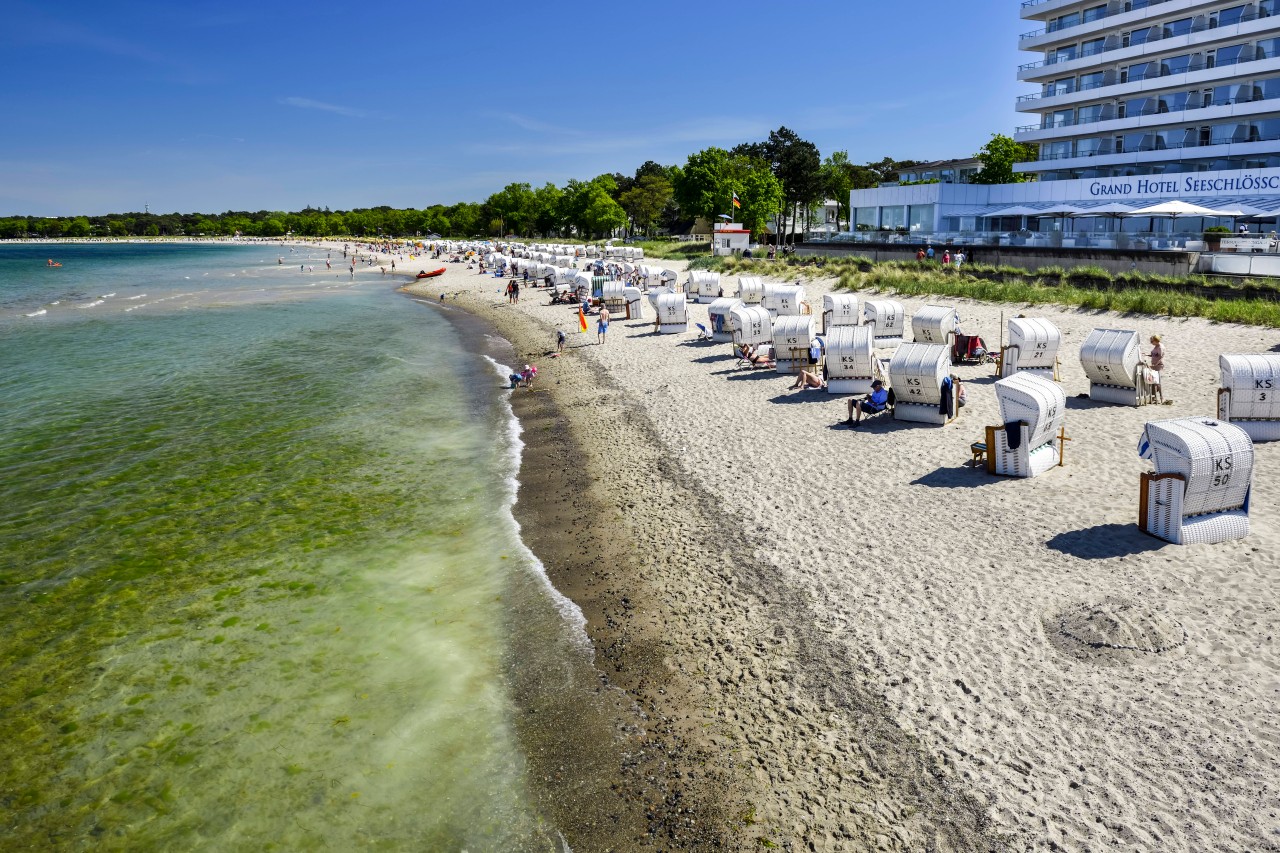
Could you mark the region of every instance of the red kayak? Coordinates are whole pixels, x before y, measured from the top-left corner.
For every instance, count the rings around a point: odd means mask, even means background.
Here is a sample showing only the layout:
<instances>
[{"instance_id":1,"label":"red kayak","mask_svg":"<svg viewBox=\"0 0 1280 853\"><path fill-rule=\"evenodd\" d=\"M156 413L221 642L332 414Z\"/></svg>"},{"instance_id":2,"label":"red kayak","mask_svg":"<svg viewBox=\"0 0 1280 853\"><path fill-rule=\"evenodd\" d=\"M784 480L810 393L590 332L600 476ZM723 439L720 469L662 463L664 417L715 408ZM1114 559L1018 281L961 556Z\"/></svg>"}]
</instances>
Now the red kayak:
<instances>
[{"instance_id":1,"label":"red kayak","mask_svg":"<svg viewBox=\"0 0 1280 853\"><path fill-rule=\"evenodd\" d=\"M424 279L439 276L445 273L447 268L442 267L440 268L429 272L425 271L420 271L416 276L417 279Z\"/></svg>"}]
</instances>

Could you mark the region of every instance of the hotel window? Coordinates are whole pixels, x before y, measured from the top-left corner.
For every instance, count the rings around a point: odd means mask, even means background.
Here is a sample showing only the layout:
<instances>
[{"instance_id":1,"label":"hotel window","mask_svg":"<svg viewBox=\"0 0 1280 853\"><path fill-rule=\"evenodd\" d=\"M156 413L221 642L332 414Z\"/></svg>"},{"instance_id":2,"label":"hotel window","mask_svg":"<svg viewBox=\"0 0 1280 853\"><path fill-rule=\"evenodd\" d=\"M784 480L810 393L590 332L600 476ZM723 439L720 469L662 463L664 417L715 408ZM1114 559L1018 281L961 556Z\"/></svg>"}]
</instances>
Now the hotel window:
<instances>
[{"instance_id":1,"label":"hotel window","mask_svg":"<svg viewBox=\"0 0 1280 853\"><path fill-rule=\"evenodd\" d=\"M1125 101L1122 105L1124 117L1129 118L1140 116L1153 115L1158 111L1159 103L1157 98L1153 97L1142 97Z\"/></svg>"},{"instance_id":2,"label":"hotel window","mask_svg":"<svg viewBox=\"0 0 1280 853\"><path fill-rule=\"evenodd\" d=\"M1194 144L1195 133L1194 129L1178 128L1155 133L1155 149L1175 149Z\"/></svg>"},{"instance_id":3,"label":"hotel window","mask_svg":"<svg viewBox=\"0 0 1280 853\"><path fill-rule=\"evenodd\" d=\"M886 206L881 208L881 227L887 229L906 228L905 210L904 206L896 205L894 206Z\"/></svg>"},{"instance_id":4,"label":"hotel window","mask_svg":"<svg viewBox=\"0 0 1280 853\"><path fill-rule=\"evenodd\" d=\"M1152 62L1144 62L1128 66L1127 68L1121 69L1121 82L1130 82L1139 81L1159 76L1159 67L1158 63Z\"/></svg>"},{"instance_id":5,"label":"hotel window","mask_svg":"<svg viewBox=\"0 0 1280 853\"><path fill-rule=\"evenodd\" d=\"M911 232L921 231L930 232L934 231L935 205L931 204L925 205L910 205L909 210L908 227Z\"/></svg>"},{"instance_id":6,"label":"hotel window","mask_svg":"<svg viewBox=\"0 0 1280 853\"><path fill-rule=\"evenodd\" d=\"M1105 38L1099 38L1088 40L1081 43L1080 50L1080 55L1085 57L1094 55L1103 52L1105 48Z\"/></svg>"},{"instance_id":7,"label":"hotel window","mask_svg":"<svg viewBox=\"0 0 1280 853\"><path fill-rule=\"evenodd\" d=\"M1240 23L1247 8L1245 5L1242 5L1218 11L1211 19L1211 26L1231 26Z\"/></svg>"},{"instance_id":8,"label":"hotel window","mask_svg":"<svg viewBox=\"0 0 1280 853\"><path fill-rule=\"evenodd\" d=\"M1106 16L1107 5L1104 4L1085 9L1082 14L1082 21L1086 23L1101 19Z\"/></svg>"},{"instance_id":9,"label":"hotel window","mask_svg":"<svg viewBox=\"0 0 1280 853\"><path fill-rule=\"evenodd\" d=\"M874 230L878 225L878 208L874 207L858 207L855 213L855 230Z\"/></svg>"},{"instance_id":10,"label":"hotel window","mask_svg":"<svg viewBox=\"0 0 1280 853\"><path fill-rule=\"evenodd\" d=\"M1232 124L1214 125L1210 127L1210 144L1217 145L1235 142L1248 142L1250 130L1248 124Z\"/></svg>"},{"instance_id":11,"label":"hotel window","mask_svg":"<svg viewBox=\"0 0 1280 853\"><path fill-rule=\"evenodd\" d=\"M1255 59L1272 58L1280 54L1280 37L1257 41Z\"/></svg>"},{"instance_id":12,"label":"hotel window","mask_svg":"<svg viewBox=\"0 0 1280 853\"><path fill-rule=\"evenodd\" d=\"M1076 150L1077 156L1097 156L1111 153L1110 146L1110 140L1103 138L1087 138L1078 140Z\"/></svg>"},{"instance_id":13,"label":"hotel window","mask_svg":"<svg viewBox=\"0 0 1280 853\"><path fill-rule=\"evenodd\" d=\"M1256 81L1252 94L1255 99L1272 99L1280 97L1280 78L1270 78Z\"/></svg>"},{"instance_id":14,"label":"hotel window","mask_svg":"<svg viewBox=\"0 0 1280 853\"><path fill-rule=\"evenodd\" d=\"M1055 32L1070 27L1077 26L1080 22L1080 17L1079 13L1071 13L1051 20L1047 28L1047 32Z\"/></svg>"},{"instance_id":15,"label":"hotel window","mask_svg":"<svg viewBox=\"0 0 1280 853\"><path fill-rule=\"evenodd\" d=\"M1251 141L1268 141L1280 139L1280 119L1261 119L1253 122L1253 132L1251 135Z\"/></svg>"},{"instance_id":16,"label":"hotel window","mask_svg":"<svg viewBox=\"0 0 1280 853\"><path fill-rule=\"evenodd\" d=\"M1180 112L1185 110L1192 97L1192 93L1184 92L1178 92L1174 93L1166 93L1160 97L1160 101L1159 112Z\"/></svg>"},{"instance_id":17,"label":"hotel window","mask_svg":"<svg viewBox=\"0 0 1280 853\"><path fill-rule=\"evenodd\" d=\"M1217 49L1214 54L1214 67L1221 67L1233 65L1239 62L1245 45L1234 45Z\"/></svg>"},{"instance_id":18,"label":"hotel window","mask_svg":"<svg viewBox=\"0 0 1280 853\"><path fill-rule=\"evenodd\" d=\"M1079 76L1079 89L1084 90L1098 88L1105 85L1105 72L1093 72L1095 73L1086 74Z\"/></svg>"},{"instance_id":19,"label":"hotel window","mask_svg":"<svg viewBox=\"0 0 1280 853\"><path fill-rule=\"evenodd\" d=\"M1094 123L1102 120L1105 105L1099 104L1095 104L1079 108L1077 118L1077 123L1080 124Z\"/></svg>"},{"instance_id":20,"label":"hotel window","mask_svg":"<svg viewBox=\"0 0 1280 853\"><path fill-rule=\"evenodd\" d=\"M1071 108L1064 110L1060 110L1045 114L1042 123L1042 128L1052 128L1070 126L1074 124L1074 112Z\"/></svg>"},{"instance_id":21,"label":"hotel window","mask_svg":"<svg viewBox=\"0 0 1280 853\"><path fill-rule=\"evenodd\" d=\"M1073 156L1072 142L1068 141L1059 141L1055 142L1041 144L1041 159L1049 160L1067 158Z\"/></svg>"},{"instance_id":22,"label":"hotel window","mask_svg":"<svg viewBox=\"0 0 1280 853\"><path fill-rule=\"evenodd\" d=\"M1181 55L1183 56L1170 57L1161 61L1161 74L1164 76L1183 73L1188 70L1192 60L1191 55Z\"/></svg>"},{"instance_id":23,"label":"hotel window","mask_svg":"<svg viewBox=\"0 0 1280 853\"><path fill-rule=\"evenodd\" d=\"M1189 17L1166 23L1163 28L1163 38L1170 38L1189 34L1191 32L1193 19Z\"/></svg>"},{"instance_id":24,"label":"hotel window","mask_svg":"<svg viewBox=\"0 0 1280 853\"><path fill-rule=\"evenodd\" d=\"M1067 45L1051 51L1047 59L1047 64L1054 64L1074 60L1077 56L1077 47L1074 45Z\"/></svg>"},{"instance_id":25,"label":"hotel window","mask_svg":"<svg viewBox=\"0 0 1280 853\"><path fill-rule=\"evenodd\" d=\"M1152 26L1143 28L1124 33L1122 33L1122 47L1126 47L1144 44L1150 39L1153 30Z\"/></svg>"},{"instance_id":26,"label":"hotel window","mask_svg":"<svg viewBox=\"0 0 1280 853\"><path fill-rule=\"evenodd\" d=\"M1264 17L1275 16L1280 10L1280 0L1260 0L1258 7L1258 17Z\"/></svg>"},{"instance_id":27,"label":"hotel window","mask_svg":"<svg viewBox=\"0 0 1280 853\"><path fill-rule=\"evenodd\" d=\"M1148 133L1131 133L1118 138L1122 140L1119 150L1127 153L1152 150L1154 147L1154 139L1152 134Z\"/></svg>"},{"instance_id":28,"label":"hotel window","mask_svg":"<svg viewBox=\"0 0 1280 853\"><path fill-rule=\"evenodd\" d=\"M1064 78L1044 84L1042 93L1042 97L1052 97L1058 95L1068 94L1075 91L1075 82L1074 78Z\"/></svg>"}]
</instances>

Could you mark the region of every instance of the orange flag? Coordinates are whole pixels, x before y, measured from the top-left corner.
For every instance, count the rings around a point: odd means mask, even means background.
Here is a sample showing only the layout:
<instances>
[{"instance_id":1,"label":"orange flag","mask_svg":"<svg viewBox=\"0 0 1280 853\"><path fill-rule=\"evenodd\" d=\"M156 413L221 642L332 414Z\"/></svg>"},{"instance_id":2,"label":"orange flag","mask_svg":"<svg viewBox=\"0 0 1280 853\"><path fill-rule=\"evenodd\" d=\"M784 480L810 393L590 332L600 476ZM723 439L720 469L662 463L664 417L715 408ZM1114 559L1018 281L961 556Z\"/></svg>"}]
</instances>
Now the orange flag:
<instances>
[{"instance_id":1,"label":"orange flag","mask_svg":"<svg viewBox=\"0 0 1280 853\"><path fill-rule=\"evenodd\" d=\"M579 307L579 324L581 333L586 333L588 329L588 323L581 307Z\"/></svg>"}]
</instances>

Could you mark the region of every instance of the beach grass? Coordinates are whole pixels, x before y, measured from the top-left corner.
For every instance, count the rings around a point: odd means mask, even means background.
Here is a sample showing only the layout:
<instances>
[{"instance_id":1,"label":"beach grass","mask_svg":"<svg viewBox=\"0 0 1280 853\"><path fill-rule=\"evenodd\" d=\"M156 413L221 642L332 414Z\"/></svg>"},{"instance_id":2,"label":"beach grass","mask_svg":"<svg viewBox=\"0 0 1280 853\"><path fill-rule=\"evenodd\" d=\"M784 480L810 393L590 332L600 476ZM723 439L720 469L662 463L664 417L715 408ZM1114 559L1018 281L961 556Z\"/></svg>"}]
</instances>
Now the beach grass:
<instances>
[{"instance_id":1,"label":"beach grass","mask_svg":"<svg viewBox=\"0 0 1280 853\"><path fill-rule=\"evenodd\" d=\"M1182 277L1136 272L1114 274L1098 266L1072 267L1048 266L1032 271L1010 266L968 264L961 270L941 267L937 262L897 261L875 262L865 258L800 257L774 261L733 257L699 258L696 267L787 280L799 278L835 278L837 289L885 292L908 296L953 296L989 302L1003 302L1031 305L1066 305L1090 310L1177 317L1200 317L1216 321L1280 328L1280 288L1270 283L1201 276Z\"/></svg>"}]
</instances>

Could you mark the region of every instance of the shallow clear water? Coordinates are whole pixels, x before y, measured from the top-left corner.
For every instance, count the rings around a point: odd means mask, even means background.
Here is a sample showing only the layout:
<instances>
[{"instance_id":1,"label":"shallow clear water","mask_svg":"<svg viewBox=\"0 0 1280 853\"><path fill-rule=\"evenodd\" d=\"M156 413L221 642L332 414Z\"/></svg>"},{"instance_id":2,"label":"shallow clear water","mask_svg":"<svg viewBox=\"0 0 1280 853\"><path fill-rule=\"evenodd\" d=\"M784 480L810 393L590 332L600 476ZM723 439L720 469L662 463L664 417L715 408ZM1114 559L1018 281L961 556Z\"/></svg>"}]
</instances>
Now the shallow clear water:
<instances>
[{"instance_id":1,"label":"shallow clear water","mask_svg":"<svg viewBox=\"0 0 1280 853\"><path fill-rule=\"evenodd\" d=\"M59 246L60 269L45 268L48 246L0 247L0 624L0 706L6 709L0 759L5 846L183 848L408 846L418 849L550 849L555 835L531 805L503 669L512 607L554 656L579 654L580 631L521 544L508 511L518 441L493 366L464 350L456 332L431 309L401 296L376 272L299 272L298 264L324 267L324 252L273 247Z\"/></svg>"}]
</instances>

